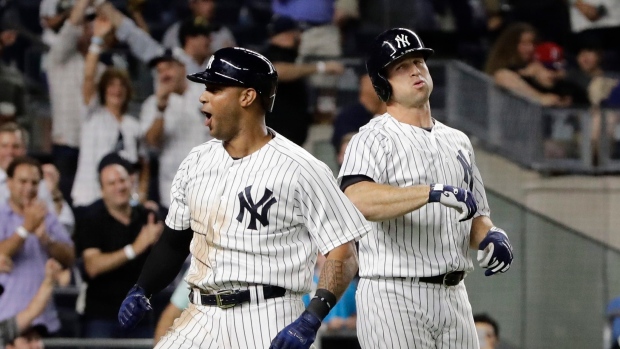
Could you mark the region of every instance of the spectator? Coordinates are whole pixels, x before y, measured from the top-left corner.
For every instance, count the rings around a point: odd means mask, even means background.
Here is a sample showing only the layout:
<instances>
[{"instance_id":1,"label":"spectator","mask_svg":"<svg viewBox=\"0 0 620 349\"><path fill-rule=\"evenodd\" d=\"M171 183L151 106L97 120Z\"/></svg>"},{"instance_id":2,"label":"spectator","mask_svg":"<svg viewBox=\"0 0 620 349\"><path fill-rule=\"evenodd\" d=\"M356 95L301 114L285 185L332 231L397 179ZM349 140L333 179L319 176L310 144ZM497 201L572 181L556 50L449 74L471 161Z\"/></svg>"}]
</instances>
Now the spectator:
<instances>
[{"instance_id":1,"label":"spectator","mask_svg":"<svg viewBox=\"0 0 620 349\"><path fill-rule=\"evenodd\" d=\"M499 339L499 328L497 322L487 314L477 314L473 316L476 328L478 334L478 338L480 346L480 349L495 349L498 347Z\"/></svg>"},{"instance_id":2,"label":"spectator","mask_svg":"<svg viewBox=\"0 0 620 349\"><path fill-rule=\"evenodd\" d=\"M620 35L620 2L616 0L576 0L570 2L570 18L572 31L575 37L575 42L585 42L595 40L600 42L603 49L608 50L615 53L613 70L620 70L620 64L617 63L620 58L620 47L617 40Z\"/></svg>"},{"instance_id":3,"label":"spectator","mask_svg":"<svg viewBox=\"0 0 620 349\"><path fill-rule=\"evenodd\" d=\"M0 126L7 122L18 122L22 125L26 126L30 126L30 121L27 117L26 108L26 95L24 79L21 73L13 67L7 65L0 59ZM15 41L17 37L17 31L3 28L2 22L0 25L0 58L6 47L11 46Z\"/></svg>"},{"instance_id":4,"label":"spectator","mask_svg":"<svg viewBox=\"0 0 620 349\"><path fill-rule=\"evenodd\" d=\"M342 140L345 135L352 132L357 132L361 126L365 125L369 121L375 116L381 114L385 113L386 109L385 104L380 100L375 92L369 77L366 73L360 77L358 100L352 104L345 106L338 114L334 122L334 129L331 142L337 154L340 152L342 145Z\"/></svg>"},{"instance_id":5,"label":"spectator","mask_svg":"<svg viewBox=\"0 0 620 349\"><path fill-rule=\"evenodd\" d=\"M26 157L20 157L13 160L7 170L10 198L8 204L0 205L0 253L11 257L13 261L13 269L11 273L0 275L0 284L5 285L5 294L0 299L0 318L8 318L14 316L27 307L45 277L44 273L46 260L53 257L65 267L73 266L74 256L73 244L69 235L53 214L47 212L45 204L37 199L36 193L42 174L41 167L36 160ZM42 314L33 321L33 325L44 325L47 331L51 333L56 332L61 326L54 305L50 303Z\"/></svg>"},{"instance_id":6,"label":"spectator","mask_svg":"<svg viewBox=\"0 0 620 349\"><path fill-rule=\"evenodd\" d=\"M311 63L296 63L301 33L297 23L290 18L275 15L270 25L270 36L269 45L264 53L267 58L272 61L278 73L278 102L274 104L272 112L267 114L266 119L267 125L298 145L302 145L306 140L308 129L312 122L312 117L309 112L308 94L304 78L319 73L334 75L341 75L344 71L344 67L341 63L334 61Z\"/></svg>"},{"instance_id":7,"label":"spectator","mask_svg":"<svg viewBox=\"0 0 620 349\"><path fill-rule=\"evenodd\" d=\"M7 182L6 170L14 158L26 155L28 146L29 138L25 129L14 123L8 123L0 127L0 203L7 202L10 194ZM55 214L68 232L72 235L75 222L73 213L67 202L63 198L59 188L60 176L57 169L51 164L46 164L42 166L43 172L43 179L39 184L37 197L46 203L49 211Z\"/></svg>"},{"instance_id":8,"label":"spectator","mask_svg":"<svg viewBox=\"0 0 620 349\"><path fill-rule=\"evenodd\" d=\"M209 46L210 52L214 52L222 48L236 46L236 41L230 29L217 23L215 17L217 5L217 0L188 0L189 7L192 13L191 18L176 22L167 29L162 40L162 45L167 48L183 47L182 43L184 39L180 31L181 25L187 21L206 24L214 28L210 38L211 40Z\"/></svg>"},{"instance_id":9,"label":"spectator","mask_svg":"<svg viewBox=\"0 0 620 349\"><path fill-rule=\"evenodd\" d=\"M11 345L21 349L18 342L28 341L33 331L36 334L44 329L37 329L29 332L32 321L41 314L52 297L53 291L57 278L62 267L57 261L50 259L46 262L45 269L45 276L35 295L26 308L13 317L0 321L0 348L4 348L4 344L12 344L7 347L12 349ZM10 258L0 254L0 274L9 272L10 270L2 267L8 260L10 263Z\"/></svg>"},{"instance_id":10,"label":"spectator","mask_svg":"<svg viewBox=\"0 0 620 349\"><path fill-rule=\"evenodd\" d=\"M82 123L84 111L78 100L82 90L84 77L84 57L87 53L92 34L92 23L90 17L86 18L86 10L90 2L89 0L76 0L68 20L66 20L57 37L57 42L50 47L47 73L52 111L52 153L54 162L60 173L60 189L65 199L71 203L71 192L77 168ZM101 63L97 68L101 72L104 68Z\"/></svg>"},{"instance_id":11,"label":"spectator","mask_svg":"<svg viewBox=\"0 0 620 349\"><path fill-rule=\"evenodd\" d=\"M96 78L97 64L105 36L111 33L112 25L110 21L102 17L97 17L95 21L93 42L90 47L84 65L84 75L82 95L83 103L86 107L86 120L83 126L80 145L81 150L79 156L78 166L72 192L73 206L82 206L89 205L100 197L97 180L97 166L105 154L116 152L141 169L138 190L138 194L141 201L145 201L147 197L148 183L148 168L146 157L140 155L143 150L142 135L138 121L127 112L132 93L131 81L126 71L114 68L107 68L97 83Z\"/></svg>"},{"instance_id":12,"label":"spectator","mask_svg":"<svg viewBox=\"0 0 620 349\"><path fill-rule=\"evenodd\" d=\"M134 337L147 338L152 337L153 333L148 323L131 331L123 331L118 327L117 312L125 296L140 273L151 246L157 241L163 229L162 222L156 222L156 214L139 204L135 206L130 205L131 193L131 181L125 166L115 163L102 163L98 170L102 199L82 209L76 225L76 252L83 258L87 285L83 326L83 336L89 338L130 338Z\"/></svg>"},{"instance_id":13,"label":"spectator","mask_svg":"<svg viewBox=\"0 0 620 349\"><path fill-rule=\"evenodd\" d=\"M170 190L172 181L182 160L194 146L205 142L211 139L208 128L202 127L204 117L200 110L199 96L203 93L204 88L197 84L188 84L186 78L186 69L181 59L169 49L162 56L153 60L149 65L156 69L158 78L157 91L143 103L140 118L141 126L145 136L146 143L159 151L159 160L158 183L160 202L167 210L170 204Z\"/></svg>"},{"instance_id":14,"label":"spectator","mask_svg":"<svg viewBox=\"0 0 620 349\"><path fill-rule=\"evenodd\" d=\"M571 104L570 98L561 96L552 92L556 82L562 76L558 72L545 68L540 62L536 61L534 56L535 52L536 32L531 25L523 23L515 23L506 28L495 43L489 55L485 69L486 73L493 77L496 83L500 86L531 99L545 106L552 106L565 107Z\"/></svg>"},{"instance_id":15,"label":"spectator","mask_svg":"<svg viewBox=\"0 0 620 349\"><path fill-rule=\"evenodd\" d=\"M147 33L136 26L134 22L117 10L110 4L106 2L98 8L106 18L109 18L116 30L116 37L119 41L127 43L133 55L143 62L148 63L154 59L163 55L165 49ZM203 23L191 21L192 22L184 22L180 32L184 47L172 49L185 64L188 75L204 70L208 59L211 54L209 47L211 27Z\"/></svg>"}]
</instances>

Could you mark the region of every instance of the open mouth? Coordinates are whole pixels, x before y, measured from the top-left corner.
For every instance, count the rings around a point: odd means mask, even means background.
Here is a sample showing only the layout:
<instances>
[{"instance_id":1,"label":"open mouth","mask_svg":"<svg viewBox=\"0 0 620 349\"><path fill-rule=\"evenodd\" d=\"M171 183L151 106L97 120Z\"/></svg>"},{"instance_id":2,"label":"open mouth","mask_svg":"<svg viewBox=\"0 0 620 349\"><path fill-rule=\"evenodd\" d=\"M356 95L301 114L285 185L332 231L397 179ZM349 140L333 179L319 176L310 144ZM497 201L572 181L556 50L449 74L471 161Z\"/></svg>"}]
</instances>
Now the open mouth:
<instances>
[{"instance_id":1,"label":"open mouth","mask_svg":"<svg viewBox=\"0 0 620 349\"><path fill-rule=\"evenodd\" d=\"M210 119L212 116L212 114L204 111L202 111L202 113L206 118Z\"/></svg>"}]
</instances>

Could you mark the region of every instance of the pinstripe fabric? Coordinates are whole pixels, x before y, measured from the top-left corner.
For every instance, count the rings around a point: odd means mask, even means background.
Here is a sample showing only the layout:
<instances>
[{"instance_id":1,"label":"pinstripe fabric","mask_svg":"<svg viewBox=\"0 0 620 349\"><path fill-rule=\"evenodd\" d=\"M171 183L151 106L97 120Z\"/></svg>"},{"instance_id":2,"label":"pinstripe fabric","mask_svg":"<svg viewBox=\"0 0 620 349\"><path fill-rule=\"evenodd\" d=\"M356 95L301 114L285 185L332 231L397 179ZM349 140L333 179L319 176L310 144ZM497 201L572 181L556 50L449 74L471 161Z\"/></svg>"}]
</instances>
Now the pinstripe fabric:
<instances>
[{"instance_id":1,"label":"pinstripe fabric","mask_svg":"<svg viewBox=\"0 0 620 349\"><path fill-rule=\"evenodd\" d=\"M170 348L181 349L212 349L269 348L271 341L283 327L294 321L305 308L300 295L287 295L279 298L264 300L260 294L254 295L256 288L251 287L253 301L228 309L222 309L215 307L195 305L191 303L156 346L155 349L166 349Z\"/></svg>"},{"instance_id":2,"label":"pinstripe fabric","mask_svg":"<svg viewBox=\"0 0 620 349\"><path fill-rule=\"evenodd\" d=\"M256 293L254 285L272 285L288 289L287 296L264 301L261 289L253 298L257 301L227 309L198 306L191 306L174 325L172 331L158 344L158 348L268 348L271 341L280 330L293 321L304 311L301 295L310 291L318 251L325 254L334 248L349 241L358 240L371 229L362 215L340 190L329 168L292 142L270 130L276 136L258 151L240 159L231 158L219 140L212 140L194 148L180 166L172 185L171 202L166 224L176 230L192 229L195 233L190 246L192 257L186 282L206 293L228 289L249 289Z\"/></svg>"},{"instance_id":3,"label":"pinstripe fabric","mask_svg":"<svg viewBox=\"0 0 620 349\"><path fill-rule=\"evenodd\" d=\"M470 183L473 177L473 192L478 203L477 216L490 214L483 183L474 161L473 149L466 135L437 121L431 132L399 122L387 113L372 120L353 137L346 150L344 162L338 178L349 175L366 175L378 183L402 187L421 184L441 183L469 189ZM360 243L360 277L412 277L433 276L456 270L472 271L473 266L469 253L469 233L472 221L458 222L458 211L434 202L398 218L380 222L371 222L373 230ZM465 155L465 159L472 168L473 176L467 176L465 168L458 159L459 151Z\"/></svg>"},{"instance_id":4,"label":"pinstripe fabric","mask_svg":"<svg viewBox=\"0 0 620 349\"><path fill-rule=\"evenodd\" d=\"M434 276L453 271L472 271L474 266L469 255L471 220L459 223L457 211L437 203L430 203L414 211L397 218L380 222L371 222L372 230L360 243L360 281L356 298L358 310L358 337L363 348L441 348L478 349L478 343L471 309L463 283L453 287L417 282L418 277ZM436 121L431 131L399 122L387 113L372 120L355 135L348 145L339 178L349 175L366 175L378 183L401 187L424 184L441 183L468 189L473 192L478 204L477 216L490 214L482 179L476 166L472 145L465 134Z\"/></svg>"},{"instance_id":5,"label":"pinstripe fabric","mask_svg":"<svg viewBox=\"0 0 620 349\"><path fill-rule=\"evenodd\" d=\"M416 278L382 279L369 279L363 278L359 282L355 300L358 308L357 335L362 348L418 348L457 349L478 349L479 345L471 309L464 283L453 287L417 282Z\"/></svg>"}]
</instances>

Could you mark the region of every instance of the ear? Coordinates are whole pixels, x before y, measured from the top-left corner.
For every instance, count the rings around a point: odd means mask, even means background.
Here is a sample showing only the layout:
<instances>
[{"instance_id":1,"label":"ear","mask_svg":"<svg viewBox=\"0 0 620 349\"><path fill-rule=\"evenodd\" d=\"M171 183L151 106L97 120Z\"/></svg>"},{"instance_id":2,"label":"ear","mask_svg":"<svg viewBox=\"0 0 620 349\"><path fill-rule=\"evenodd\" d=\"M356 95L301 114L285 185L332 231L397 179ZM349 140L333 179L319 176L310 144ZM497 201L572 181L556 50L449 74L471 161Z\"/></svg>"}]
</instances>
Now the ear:
<instances>
[{"instance_id":1,"label":"ear","mask_svg":"<svg viewBox=\"0 0 620 349\"><path fill-rule=\"evenodd\" d=\"M242 91L239 98L240 105L245 108L249 107L257 98L258 96L256 91L252 88L249 88Z\"/></svg>"}]
</instances>

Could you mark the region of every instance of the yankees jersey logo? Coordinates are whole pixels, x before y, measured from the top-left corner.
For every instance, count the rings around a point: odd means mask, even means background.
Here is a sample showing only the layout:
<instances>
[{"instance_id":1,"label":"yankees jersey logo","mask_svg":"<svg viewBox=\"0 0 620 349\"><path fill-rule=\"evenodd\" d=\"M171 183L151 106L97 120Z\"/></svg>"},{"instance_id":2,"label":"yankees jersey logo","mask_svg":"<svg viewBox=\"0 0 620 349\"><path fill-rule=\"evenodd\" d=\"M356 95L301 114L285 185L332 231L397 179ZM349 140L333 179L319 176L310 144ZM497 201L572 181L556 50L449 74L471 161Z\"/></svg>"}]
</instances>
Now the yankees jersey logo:
<instances>
[{"instance_id":1,"label":"yankees jersey logo","mask_svg":"<svg viewBox=\"0 0 620 349\"><path fill-rule=\"evenodd\" d=\"M238 194L240 205L240 211L236 219L242 223L246 209L251 216L247 229L253 230L257 230L256 220L258 220L263 227L269 224L267 217L270 207L277 202L276 198L272 197L273 193L272 191L266 188L262 197L258 202L254 203L251 193L252 186L250 185L243 191ZM258 209L261 205L263 210L259 213Z\"/></svg>"},{"instance_id":2,"label":"yankees jersey logo","mask_svg":"<svg viewBox=\"0 0 620 349\"><path fill-rule=\"evenodd\" d=\"M471 164L468 163L465 156L462 151L463 150L458 150L457 160L459 161L463 168L464 172L464 180L468 185L468 187L469 191L473 191L473 184L474 180L473 175L473 170Z\"/></svg>"}]
</instances>

